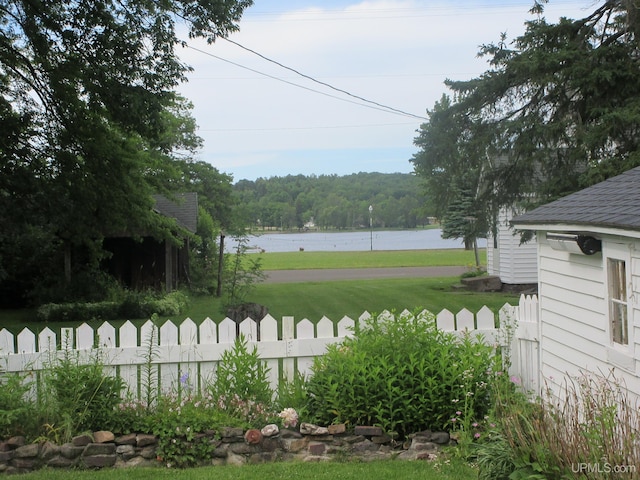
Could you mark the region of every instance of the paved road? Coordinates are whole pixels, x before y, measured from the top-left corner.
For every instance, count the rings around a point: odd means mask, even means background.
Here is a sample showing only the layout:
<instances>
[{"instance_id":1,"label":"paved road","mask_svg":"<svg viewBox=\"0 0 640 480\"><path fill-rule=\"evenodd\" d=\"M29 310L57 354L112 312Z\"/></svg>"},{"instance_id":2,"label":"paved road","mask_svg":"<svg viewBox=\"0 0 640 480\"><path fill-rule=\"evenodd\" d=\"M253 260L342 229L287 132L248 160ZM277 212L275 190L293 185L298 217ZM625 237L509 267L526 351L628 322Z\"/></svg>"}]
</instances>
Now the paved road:
<instances>
[{"instance_id":1,"label":"paved road","mask_svg":"<svg viewBox=\"0 0 640 480\"><path fill-rule=\"evenodd\" d=\"M273 270L265 271L265 283L284 283L317 282L326 281L394 278L439 277L449 277L458 276L467 271L467 268L462 266L449 266L447 267L401 267L379 268L344 269L324 269L302 270Z\"/></svg>"}]
</instances>

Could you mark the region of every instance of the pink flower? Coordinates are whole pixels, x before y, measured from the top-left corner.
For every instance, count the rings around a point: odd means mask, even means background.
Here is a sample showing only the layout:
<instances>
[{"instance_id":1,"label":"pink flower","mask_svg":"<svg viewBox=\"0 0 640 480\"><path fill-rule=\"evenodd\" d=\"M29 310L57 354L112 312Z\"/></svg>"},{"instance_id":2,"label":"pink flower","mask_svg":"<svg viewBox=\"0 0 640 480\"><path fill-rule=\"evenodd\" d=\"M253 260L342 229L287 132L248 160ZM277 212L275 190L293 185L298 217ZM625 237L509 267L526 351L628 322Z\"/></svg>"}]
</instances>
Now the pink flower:
<instances>
[{"instance_id":1,"label":"pink flower","mask_svg":"<svg viewBox=\"0 0 640 480\"><path fill-rule=\"evenodd\" d=\"M475 440L476 439L480 438L481 434L478 432L477 431L474 435Z\"/></svg>"},{"instance_id":2,"label":"pink flower","mask_svg":"<svg viewBox=\"0 0 640 480\"><path fill-rule=\"evenodd\" d=\"M298 415L296 411L292 408L286 408L277 415L283 419L283 425L285 428L294 427L297 425L298 419Z\"/></svg>"}]
</instances>

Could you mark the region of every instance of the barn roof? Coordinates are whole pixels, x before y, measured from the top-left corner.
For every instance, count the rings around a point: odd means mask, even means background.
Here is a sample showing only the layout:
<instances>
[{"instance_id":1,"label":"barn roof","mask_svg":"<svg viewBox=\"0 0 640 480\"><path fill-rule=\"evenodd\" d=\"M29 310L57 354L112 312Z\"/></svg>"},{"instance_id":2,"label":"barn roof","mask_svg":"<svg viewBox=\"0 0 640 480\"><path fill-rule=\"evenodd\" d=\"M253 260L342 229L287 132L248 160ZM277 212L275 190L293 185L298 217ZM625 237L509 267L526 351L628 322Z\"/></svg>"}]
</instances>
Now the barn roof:
<instances>
[{"instance_id":1,"label":"barn roof","mask_svg":"<svg viewBox=\"0 0 640 480\"><path fill-rule=\"evenodd\" d=\"M188 193L176 194L170 198L160 195L153 195L155 202L154 210L163 215L171 218L175 218L178 224L182 227L193 233L197 231L198 209L197 193L192 192Z\"/></svg>"},{"instance_id":2,"label":"barn roof","mask_svg":"<svg viewBox=\"0 0 640 480\"><path fill-rule=\"evenodd\" d=\"M621 174L537 208L514 218L511 223L521 229L529 225L570 225L606 227L629 230L640 230L640 166Z\"/></svg>"}]
</instances>

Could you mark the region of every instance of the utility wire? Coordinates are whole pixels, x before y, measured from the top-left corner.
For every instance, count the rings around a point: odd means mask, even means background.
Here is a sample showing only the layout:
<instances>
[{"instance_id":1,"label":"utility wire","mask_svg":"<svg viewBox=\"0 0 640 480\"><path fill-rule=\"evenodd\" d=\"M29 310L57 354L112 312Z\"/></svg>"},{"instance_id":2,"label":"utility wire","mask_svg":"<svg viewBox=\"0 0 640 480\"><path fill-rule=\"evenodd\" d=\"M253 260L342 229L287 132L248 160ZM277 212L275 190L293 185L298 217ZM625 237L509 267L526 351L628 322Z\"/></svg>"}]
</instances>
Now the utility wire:
<instances>
[{"instance_id":1,"label":"utility wire","mask_svg":"<svg viewBox=\"0 0 640 480\"><path fill-rule=\"evenodd\" d=\"M229 42L259 57L280 67L290 71L302 77L341 93L369 104L374 105L383 109L403 115L423 120L429 120L425 117L417 115L398 109L373 101L367 99L363 97L356 95L327 83L316 79L293 68L289 67L258 52L230 39L225 37L220 37Z\"/></svg>"},{"instance_id":2,"label":"utility wire","mask_svg":"<svg viewBox=\"0 0 640 480\"><path fill-rule=\"evenodd\" d=\"M365 104L340 97L316 90L260 71L232 61L185 43L187 47L195 51L219 60L258 74L299 88L319 94L342 101L369 108L385 112L426 120L426 117L422 117L380 104L349 94L352 97L357 98L371 104ZM289 68L284 66L283 66L283 68Z\"/></svg>"}]
</instances>

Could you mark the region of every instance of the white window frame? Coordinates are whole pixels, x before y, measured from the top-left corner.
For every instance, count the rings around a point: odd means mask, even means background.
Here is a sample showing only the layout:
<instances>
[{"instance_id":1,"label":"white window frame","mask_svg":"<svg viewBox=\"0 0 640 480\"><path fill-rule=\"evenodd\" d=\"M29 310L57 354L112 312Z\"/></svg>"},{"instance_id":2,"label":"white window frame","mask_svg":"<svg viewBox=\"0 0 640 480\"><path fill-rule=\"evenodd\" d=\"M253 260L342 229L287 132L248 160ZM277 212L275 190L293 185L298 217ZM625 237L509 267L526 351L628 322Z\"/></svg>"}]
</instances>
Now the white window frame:
<instances>
[{"instance_id":1,"label":"white window frame","mask_svg":"<svg viewBox=\"0 0 640 480\"><path fill-rule=\"evenodd\" d=\"M606 306L605 310L607 326L606 328L609 344L607 349L609 362L630 371L635 371L635 363L633 356L634 339L633 334L633 306L631 301L633 297L633 289L631 273L631 251L629 245L621 243L603 242L603 267L605 275L605 292ZM611 295L615 293L614 284L616 280L609 270L610 261L619 261L624 262L624 281L625 299L621 302ZM614 339L613 318L615 305L622 306L626 311L626 343L620 343Z\"/></svg>"}]
</instances>

